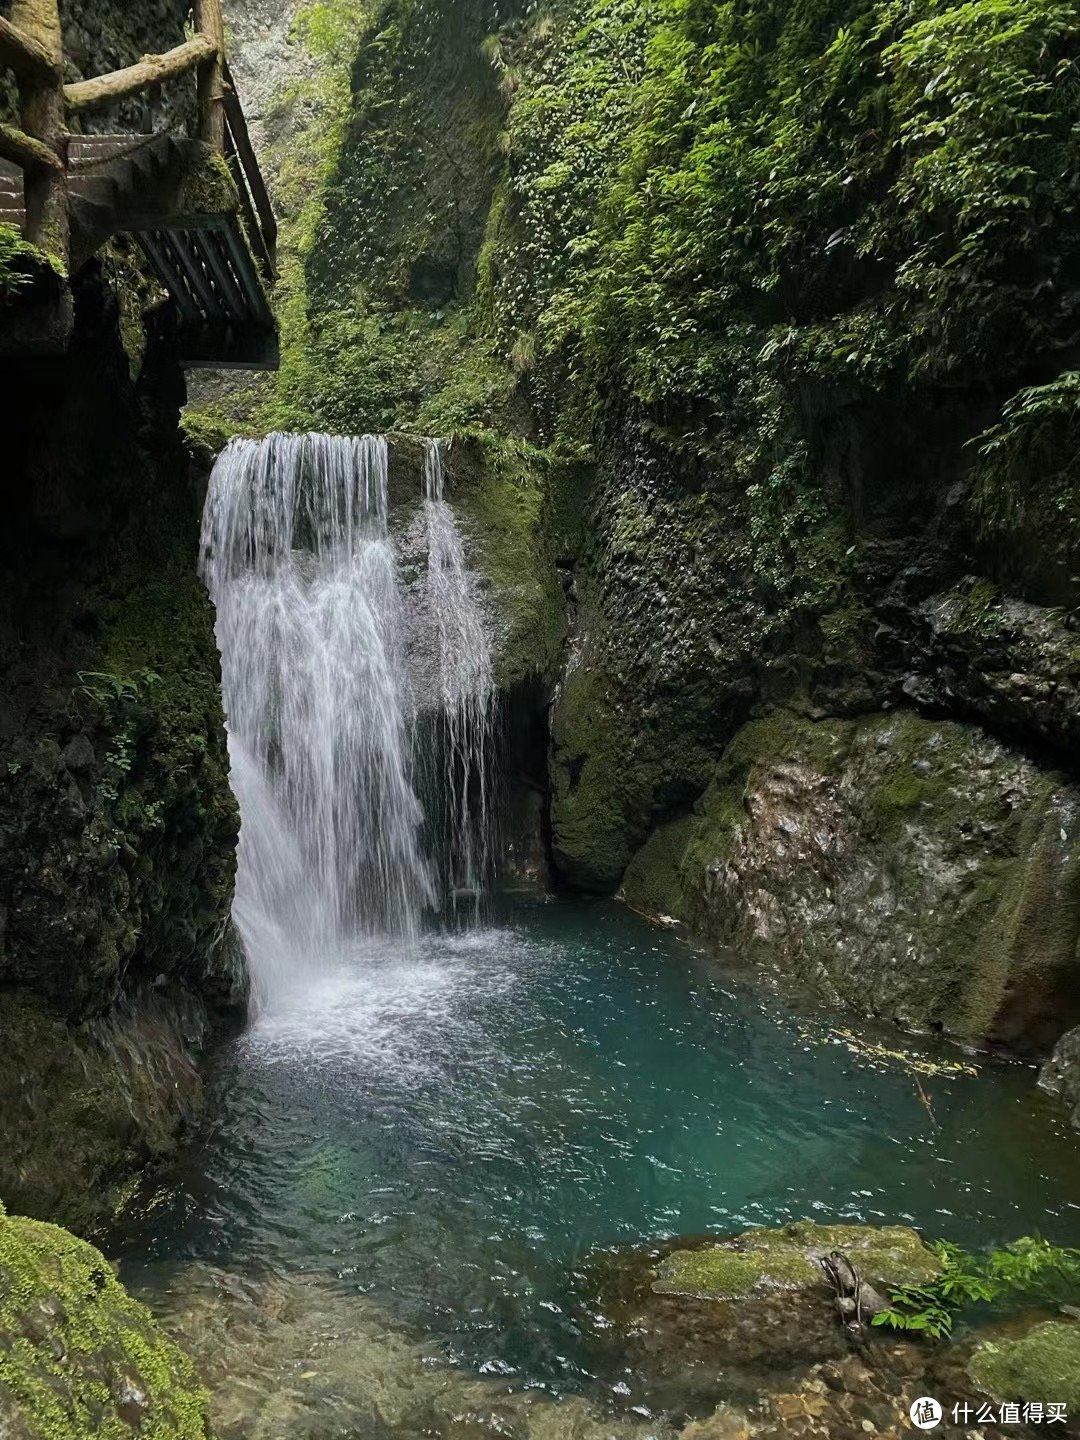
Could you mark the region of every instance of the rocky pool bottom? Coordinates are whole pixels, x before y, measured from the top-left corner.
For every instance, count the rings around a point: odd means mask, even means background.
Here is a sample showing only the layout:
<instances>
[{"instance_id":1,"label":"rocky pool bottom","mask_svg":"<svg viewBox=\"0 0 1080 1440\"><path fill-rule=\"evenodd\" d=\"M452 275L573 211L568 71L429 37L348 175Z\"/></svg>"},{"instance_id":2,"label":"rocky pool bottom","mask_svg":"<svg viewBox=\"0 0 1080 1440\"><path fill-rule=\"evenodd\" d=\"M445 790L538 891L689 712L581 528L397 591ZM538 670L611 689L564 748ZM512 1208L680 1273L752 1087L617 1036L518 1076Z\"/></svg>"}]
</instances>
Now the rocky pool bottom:
<instances>
[{"instance_id":1,"label":"rocky pool bottom","mask_svg":"<svg viewBox=\"0 0 1080 1440\"><path fill-rule=\"evenodd\" d=\"M193 1356L212 1391L215 1422L224 1440L329 1440L333 1437L643 1437L683 1431L692 1440L748 1435L912 1433L906 1408L917 1394L976 1399L969 1356L986 1335L960 1330L954 1344L935 1347L879 1331L855 1338L840 1325L823 1281L720 1299L658 1284L676 1237L722 1236L801 1222L907 1227L978 1250L1035 1232L1060 1245L1080 1243L1080 1137L1035 1086L1032 1069L885 1032L852 1034L832 1014L763 996L739 975L614 905L520 900L482 928L429 936L409 952L371 941L317 972L298 956L296 985L218 1057L212 1077L211 1128L186 1169L109 1246L129 1287ZM1052 1313L994 1322L1019 1336L1044 1321L1052 1371L1077 1355L1072 1319Z\"/></svg>"}]
</instances>

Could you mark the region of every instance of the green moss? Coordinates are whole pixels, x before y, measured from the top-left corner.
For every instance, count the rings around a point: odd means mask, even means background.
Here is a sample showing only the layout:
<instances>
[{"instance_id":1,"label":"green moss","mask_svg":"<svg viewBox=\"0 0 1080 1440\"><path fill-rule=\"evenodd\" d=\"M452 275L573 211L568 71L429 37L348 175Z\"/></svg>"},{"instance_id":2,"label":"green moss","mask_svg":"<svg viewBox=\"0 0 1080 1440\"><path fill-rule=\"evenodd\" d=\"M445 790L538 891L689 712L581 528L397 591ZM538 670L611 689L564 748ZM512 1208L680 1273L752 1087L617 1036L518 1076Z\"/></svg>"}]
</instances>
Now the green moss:
<instances>
[{"instance_id":1,"label":"green moss","mask_svg":"<svg viewBox=\"0 0 1080 1440\"><path fill-rule=\"evenodd\" d=\"M658 1293L687 1295L711 1299L739 1299L762 1291L796 1289L825 1283L818 1259L838 1249L849 1255L867 1280L882 1285L918 1284L937 1278L941 1263L914 1231L903 1227L870 1227L858 1225L820 1225L801 1221L778 1230L756 1229L718 1244L672 1252L660 1263L653 1289Z\"/></svg>"},{"instance_id":2,"label":"green moss","mask_svg":"<svg viewBox=\"0 0 1080 1440\"><path fill-rule=\"evenodd\" d=\"M214 153L209 147L200 146L196 160L185 178L182 196L178 206L180 211L196 215L218 215L235 214L239 208L239 197L228 165L223 156Z\"/></svg>"},{"instance_id":3,"label":"green moss","mask_svg":"<svg viewBox=\"0 0 1080 1440\"><path fill-rule=\"evenodd\" d=\"M505 691L528 677L554 677L565 629L565 605L557 580L548 525L549 495L560 462L524 443L485 435L474 439L457 439L450 449L448 466L453 485L454 509L472 543L474 560L492 589L496 622L502 628L497 659L497 682Z\"/></svg>"},{"instance_id":4,"label":"green moss","mask_svg":"<svg viewBox=\"0 0 1080 1440\"><path fill-rule=\"evenodd\" d=\"M35 279L43 270L61 279L66 277L66 266L54 256L27 241L17 227L7 224L0 224L0 301L11 299L34 284Z\"/></svg>"},{"instance_id":5,"label":"green moss","mask_svg":"<svg viewBox=\"0 0 1080 1440\"><path fill-rule=\"evenodd\" d=\"M1037 1326L1020 1338L987 1341L978 1346L969 1363L969 1374L976 1385L999 1401L1039 1402L1064 1404L1072 1415L1080 1411L1080 1324L1061 1321L1051 1321Z\"/></svg>"},{"instance_id":6,"label":"green moss","mask_svg":"<svg viewBox=\"0 0 1080 1440\"><path fill-rule=\"evenodd\" d=\"M12 1416L30 1440L127 1440L135 1432L149 1440L208 1440L210 1432L208 1396L197 1381L191 1361L159 1330L148 1311L128 1296L101 1253L55 1226L8 1216L0 1205L0 1413Z\"/></svg>"},{"instance_id":7,"label":"green moss","mask_svg":"<svg viewBox=\"0 0 1080 1440\"><path fill-rule=\"evenodd\" d=\"M622 894L627 904L645 914L655 917L685 918L686 902L681 872L687 846L694 829L694 823L688 816L660 825L643 847L634 856L623 875Z\"/></svg>"}]
</instances>

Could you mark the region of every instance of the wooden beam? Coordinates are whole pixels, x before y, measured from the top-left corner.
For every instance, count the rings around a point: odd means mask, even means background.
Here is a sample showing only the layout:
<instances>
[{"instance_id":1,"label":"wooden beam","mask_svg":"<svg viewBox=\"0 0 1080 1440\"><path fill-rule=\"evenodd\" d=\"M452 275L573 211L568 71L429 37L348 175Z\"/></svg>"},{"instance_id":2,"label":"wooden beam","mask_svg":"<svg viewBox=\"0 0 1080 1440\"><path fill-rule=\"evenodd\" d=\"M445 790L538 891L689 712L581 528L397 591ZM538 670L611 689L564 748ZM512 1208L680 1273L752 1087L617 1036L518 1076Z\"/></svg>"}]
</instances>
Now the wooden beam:
<instances>
[{"instance_id":1,"label":"wooden beam","mask_svg":"<svg viewBox=\"0 0 1080 1440\"><path fill-rule=\"evenodd\" d=\"M210 41L204 36L197 37L163 54L147 55L135 65L87 80L64 86L64 98L69 109L77 111L117 101L164 83L191 71L201 64L215 59L216 53Z\"/></svg>"},{"instance_id":2,"label":"wooden beam","mask_svg":"<svg viewBox=\"0 0 1080 1440\"><path fill-rule=\"evenodd\" d=\"M224 151L225 117L224 110L224 66L225 45L224 26L220 0L194 0L194 17L197 33L211 43L214 57L203 61L198 70L198 113L199 139L209 146L214 154L222 155Z\"/></svg>"},{"instance_id":3,"label":"wooden beam","mask_svg":"<svg viewBox=\"0 0 1080 1440\"><path fill-rule=\"evenodd\" d=\"M49 170L62 173L64 169L63 163L57 154L46 145L13 126L0 123L0 158L11 162L28 171Z\"/></svg>"},{"instance_id":4,"label":"wooden beam","mask_svg":"<svg viewBox=\"0 0 1080 1440\"><path fill-rule=\"evenodd\" d=\"M19 76L59 79L61 68L48 49L32 36L26 33L7 19L0 17L0 64L6 65Z\"/></svg>"}]
</instances>

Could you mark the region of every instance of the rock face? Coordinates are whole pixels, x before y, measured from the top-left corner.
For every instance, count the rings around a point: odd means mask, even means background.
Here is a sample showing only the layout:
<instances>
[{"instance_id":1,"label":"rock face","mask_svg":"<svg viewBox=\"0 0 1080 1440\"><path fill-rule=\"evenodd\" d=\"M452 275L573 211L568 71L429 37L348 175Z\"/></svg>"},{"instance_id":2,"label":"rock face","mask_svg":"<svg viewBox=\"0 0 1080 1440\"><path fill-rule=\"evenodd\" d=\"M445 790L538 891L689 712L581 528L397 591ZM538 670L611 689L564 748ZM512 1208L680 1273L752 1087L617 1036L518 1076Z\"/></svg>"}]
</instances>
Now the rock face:
<instances>
[{"instance_id":1,"label":"rock face","mask_svg":"<svg viewBox=\"0 0 1080 1440\"><path fill-rule=\"evenodd\" d=\"M0 1205L0 1433L8 1440L58 1440L92 1435L103 1440L126 1440L135 1433L156 1440L211 1440L208 1398L196 1379L191 1362L160 1330L149 1313L126 1293L99 1251L52 1225L8 1216Z\"/></svg>"},{"instance_id":2,"label":"rock face","mask_svg":"<svg viewBox=\"0 0 1080 1440\"><path fill-rule=\"evenodd\" d=\"M1080 1130L1080 1027L1068 1032L1062 1037L1040 1075L1040 1086L1049 1093L1060 1098L1069 1111L1074 1125Z\"/></svg>"},{"instance_id":3,"label":"rock face","mask_svg":"<svg viewBox=\"0 0 1080 1440\"><path fill-rule=\"evenodd\" d=\"M126 1167L162 1152L200 1097L194 1057L223 1014L244 1003L244 974L228 929L239 818L230 790L212 611L196 572L199 500L176 428L182 385L161 315L149 317L149 339L134 383L120 339L116 300L93 265L75 282L76 329L69 355L32 370L11 362L2 378L10 404L0 569L5 600L0 623L0 951L0 985L8 1037L0 1064L5 1130L0 1156L0 1192L31 1214L89 1225L95 1207L110 1210Z\"/></svg>"},{"instance_id":4,"label":"rock face","mask_svg":"<svg viewBox=\"0 0 1080 1440\"><path fill-rule=\"evenodd\" d=\"M1038 1053L1047 1049L1080 1005L1076 985L1080 908L1080 791L971 726L926 720L906 711L858 720L812 720L779 710L767 720L752 722L734 739L693 815L660 830L630 863L624 882L627 899L641 909L673 913L721 944L735 945L814 983L838 1003L913 1027L935 1026L963 1036L987 1037Z\"/></svg>"}]
</instances>

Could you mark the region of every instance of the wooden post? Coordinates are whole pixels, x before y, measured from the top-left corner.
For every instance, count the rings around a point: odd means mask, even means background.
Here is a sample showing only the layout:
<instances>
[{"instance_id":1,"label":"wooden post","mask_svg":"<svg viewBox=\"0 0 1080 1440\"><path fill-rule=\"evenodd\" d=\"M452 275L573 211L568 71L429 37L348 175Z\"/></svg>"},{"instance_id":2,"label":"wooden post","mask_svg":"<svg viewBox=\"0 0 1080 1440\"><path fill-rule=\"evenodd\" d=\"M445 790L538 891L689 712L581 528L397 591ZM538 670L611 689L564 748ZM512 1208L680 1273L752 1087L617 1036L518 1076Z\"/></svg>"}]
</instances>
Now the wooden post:
<instances>
[{"instance_id":1,"label":"wooden post","mask_svg":"<svg viewBox=\"0 0 1080 1440\"><path fill-rule=\"evenodd\" d=\"M224 27L220 0L194 0L194 14L196 30L214 45L214 55L200 66L198 73L198 121L199 139L209 146L215 154L224 154L225 121L224 108L224 66L225 46Z\"/></svg>"},{"instance_id":2,"label":"wooden post","mask_svg":"<svg viewBox=\"0 0 1080 1440\"><path fill-rule=\"evenodd\" d=\"M18 75L21 126L28 136L46 146L61 162L57 169L43 164L28 167L24 173L28 238L67 266L69 259L70 235L69 205L63 151L65 128L65 110L62 84L63 42L58 0L12 0L10 22L36 50L44 54L55 68L55 73L44 72L39 66Z\"/></svg>"}]
</instances>

